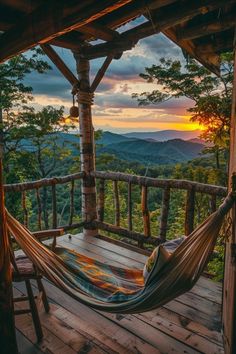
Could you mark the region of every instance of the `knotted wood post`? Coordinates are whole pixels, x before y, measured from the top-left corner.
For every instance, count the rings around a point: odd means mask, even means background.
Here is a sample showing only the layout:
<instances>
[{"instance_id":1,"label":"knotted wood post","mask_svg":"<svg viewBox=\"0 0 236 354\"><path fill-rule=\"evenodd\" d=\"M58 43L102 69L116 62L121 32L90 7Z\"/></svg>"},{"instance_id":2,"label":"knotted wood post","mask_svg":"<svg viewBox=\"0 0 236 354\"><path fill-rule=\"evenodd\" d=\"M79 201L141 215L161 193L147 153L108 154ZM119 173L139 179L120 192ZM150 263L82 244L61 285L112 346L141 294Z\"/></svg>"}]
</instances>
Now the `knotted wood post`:
<instances>
[{"instance_id":1,"label":"knotted wood post","mask_svg":"<svg viewBox=\"0 0 236 354\"><path fill-rule=\"evenodd\" d=\"M232 225L231 233L226 243L225 262L224 282L223 293L223 333L225 354L231 354L236 353L236 207L235 204L231 211ZM232 191L232 176L236 174L236 29L235 27L234 70L233 90L232 101L232 108L230 130L230 149L229 172L229 183L228 188Z\"/></svg>"},{"instance_id":2,"label":"knotted wood post","mask_svg":"<svg viewBox=\"0 0 236 354\"><path fill-rule=\"evenodd\" d=\"M10 261L10 248L6 225L5 205L4 200L3 173L3 129L2 110L0 106L0 346L0 350L2 354L16 354L18 353L15 334L15 329L13 308L12 289L12 275ZM1 100L1 91L0 93L0 102Z\"/></svg>"},{"instance_id":3,"label":"knotted wood post","mask_svg":"<svg viewBox=\"0 0 236 354\"><path fill-rule=\"evenodd\" d=\"M89 236L94 236L98 234L97 228L92 223L97 217L96 193L95 178L90 173L95 170L94 134L94 129L92 123L91 107L93 100L93 95L90 90L89 73L90 66L89 65L89 60L82 58L77 53L73 53L76 60L76 64L79 83L77 94L79 108L80 130L80 149L81 171L85 173L82 182L82 218L86 223L84 227L84 235Z\"/></svg>"}]
</instances>

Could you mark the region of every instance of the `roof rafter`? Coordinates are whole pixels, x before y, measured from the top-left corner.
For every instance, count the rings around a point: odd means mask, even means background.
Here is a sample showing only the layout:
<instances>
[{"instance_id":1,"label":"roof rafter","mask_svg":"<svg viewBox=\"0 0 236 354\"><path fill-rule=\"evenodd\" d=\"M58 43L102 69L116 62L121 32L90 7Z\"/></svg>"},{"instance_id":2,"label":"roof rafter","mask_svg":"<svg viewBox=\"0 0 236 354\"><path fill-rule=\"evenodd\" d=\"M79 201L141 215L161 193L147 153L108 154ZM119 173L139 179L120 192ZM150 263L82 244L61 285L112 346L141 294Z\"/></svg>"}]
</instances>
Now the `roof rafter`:
<instances>
[{"instance_id":1,"label":"roof rafter","mask_svg":"<svg viewBox=\"0 0 236 354\"><path fill-rule=\"evenodd\" d=\"M188 25L182 28L178 34L177 36L179 40L183 39L186 40L193 39L213 34L224 31L230 28L235 26L236 22L236 14L234 10L233 13L225 17L219 18L194 25Z\"/></svg>"},{"instance_id":2,"label":"roof rafter","mask_svg":"<svg viewBox=\"0 0 236 354\"><path fill-rule=\"evenodd\" d=\"M120 7L121 7L130 2L132 0L105 0L97 2L95 6L93 1L89 0L85 2L72 1L61 3L57 1L52 1L45 3L30 14L30 17L26 16L20 23L3 34L0 38L0 62L35 46L40 43L45 43L60 35L71 31L89 23Z\"/></svg>"},{"instance_id":3,"label":"roof rafter","mask_svg":"<svg viewBox=\"0 0 236 354\"><path fill-rule=\"evenodd\" d=\"M214 10L218 5L224 4L224 0L200 0L194 3L188 1L183 9L175 4L168 6L168 7L152 13L152 19L121 34L112 41L88 47L81 48L81 56L92 59L105 56L111 54L119 53L123 51L131 49L139 40L148 36L158 33L183 22L189 20L203 12L205 13Z\"/></svg>"},{"instance_id":4,"label":"roof rafter","mask_svg":"<svg viewBox=\"0 0 236 354\"><path fill-rule=\"evenodd\" d=\"M45 53L50 59L58 69L63 75L70 83L73 86L77 84L78 82L78 80L68 67L66 65L60 57L50 45L46 44L41 44L41 47Z\"/></svg>"}]
</instances>

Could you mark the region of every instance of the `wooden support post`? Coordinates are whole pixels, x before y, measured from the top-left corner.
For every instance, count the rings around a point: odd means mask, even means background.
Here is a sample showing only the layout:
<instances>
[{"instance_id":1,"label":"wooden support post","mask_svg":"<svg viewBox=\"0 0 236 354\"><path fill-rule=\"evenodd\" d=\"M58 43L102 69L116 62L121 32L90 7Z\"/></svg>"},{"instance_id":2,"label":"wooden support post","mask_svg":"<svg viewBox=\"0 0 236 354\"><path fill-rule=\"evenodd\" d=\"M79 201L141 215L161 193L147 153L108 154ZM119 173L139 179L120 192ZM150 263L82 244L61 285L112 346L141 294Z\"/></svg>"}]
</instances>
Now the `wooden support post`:
<instances>
[{"instance_id":1,"label":"wooden support post","mask_svg":"<svg viewBox=\"0 0 236 354\"><path fill-rule=\"evenodd\" d=\"M128 230L131 231L132 231L133 227L132 222L132 185L129 181L128 186Z\"/></svg>"},{"instance_id":2,"label":"wooden support post","mask_svg":"<svg viewBox=\"0 0 236 354\"><path fill-rule=\"evenodd\" d=\"M120 226L120 207L119 194L118 181L113 181L114 198L115 214L115 224L116 226Z\"/></svg>"},{"instance_id":3,"label":"wooden support post","mask_svg":"<svg viewBox=\"0 0 236 354\"><path fill-rule=\"evenodd\" d=\"M36 191L36 197L38 209L38 213L37 217L38 223L38 229L41 230L42 230L42 206L41 201L39 188L37 188Z\"/></svg>"},{"instance_id":4,"label":"wooden support post","mask_svg":"<svg viewBox=\"0 0 236 354\"><path fill-rule=\"evenodd\" d=\"M55 229L57 228L57 205L56 190L56 186L54 183L52 186L52 228Z\"/></svg>"},{"instance_id":5,"label":"wooden support post","mask_svg":"<svg viewBox=\"0 0 236 354\"><path fill-rule=\"evenodd\" d=\"M194 227L194 215L195 197L195 191L193 187L192 189L187 191L186 207L185 212L185 235L188 236L193 231Z\"/></svg>"},{"instance_id":6,"label":"wooden support post","mask_svg":"<svg viewBox=\"0 0 236 354\"><path fill-rule=\"evenodd\" d=\"M99 191L98 208L98 220L102 222L104 221L104 213L105 195L105 180L101 179L99 182Z\"/></svg>"},{"instance_id":7,"label":"wooden support post","mask_svg":"<svg viewBox=\"0 0 236 354\"><path fill-rule=\"evenodd\" d=\"M146 186L142 186L141 203L143 219L144 229L144 234L146 237L150 237L151 236L150 221L150 217L148 207L148 191Z\"/></svg>"},{"instance_id":8,"label":"wooden support post","mask_svg":"<svg viewBox=\"0 0 236 354\"><path fill-rule=\"evenodd\" d=\"M235 204L231 212L232 224L232 232L229 238L226 243L225 264L224 280L223 297L223 323L224 345L226 354L231 354L236 353L236 260L235 256L236 248L236 209ZM231 184L232 175L236 173L236 48L235 46L234 63L234 72L233 91L232 108L230 136L230 150L229 173L229 190L233 189Z\"/></svg>"},{"instance_id":9,"label":"wooden support post","mask_svg":"<svg viewBox=\"0 0 236 354\"><path fill-rule=\"evenodd\" d=\"M74 206L74 193L75 181L73 180L71 181L70 196L70 209L69 224L71 226L73 222L74 210L75 209Z\"/></svg>"},{"instance_id":10,"label":"wooden support post","mask_svg":"<svg viewBox=\"0 0 236 354\"><path fill-rule=\"evenodd\" d=\"M2 354L18 354L15 332L14 315L13 310L12 287L12 277L10 261L10 250L9 239L7 233L6 224L5 207L4 198L3 175L3 165L2 161L3 157L3 131L2 126L3 122L2 117L2 110L0 106L0 174L0 346L0 350ZM1 91L0 96L1 98Z\"/></svg>"},{"instance_id":11,"label":"wooden support post","mask_svg":"<svg viewBox=\"0 0 236 354\"><path fill-rule=\"evenodd\" d=\"M93 96L90 90L89 73L89 60L82 58L76 53L74 53L77 69L79 84L78 98L80 125L80 149L81 167L81 171L85 173L82 182L82 217L86 224L84 227L84 235L89 236L94 236L98 234L97 228L91 222L97 219L96 194L95 178L91 174L95 169L94 135L94 131L92 123L91 105Z\"/></svg>"},{"instance_id":12,"label":"wooden support post","mask_svg":"<svg viewBox=\"0 0 236 354\"><path fill-rule=\"evenodd\" d=\"M168 222L169 209L170 199L170 188L166 187L163 191L162 202L162 208L160 226L160 230L159 235L162 243L166 241L167 228Z\"/></svg>"}]
</instances>

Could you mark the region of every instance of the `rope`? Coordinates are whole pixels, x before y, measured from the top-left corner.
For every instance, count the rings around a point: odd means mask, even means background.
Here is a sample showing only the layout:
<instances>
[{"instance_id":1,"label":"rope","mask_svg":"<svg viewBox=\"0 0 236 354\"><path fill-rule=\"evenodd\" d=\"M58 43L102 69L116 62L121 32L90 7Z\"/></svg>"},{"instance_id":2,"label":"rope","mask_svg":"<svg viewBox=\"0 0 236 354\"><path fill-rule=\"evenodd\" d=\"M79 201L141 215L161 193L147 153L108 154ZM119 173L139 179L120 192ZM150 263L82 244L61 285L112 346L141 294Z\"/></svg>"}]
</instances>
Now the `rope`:
<instances>
[{"instance_id":1,"label":"rope","mask_svg":"<svg viewBox=\"0 0 236 354\"><path fill-rule=\"evenodd\" d=\"M91 105L93 104L94 97L94 93L82 91L78 89L77 99L78 103L82 104L86 104Z\"/></svg>"}]
</instances>

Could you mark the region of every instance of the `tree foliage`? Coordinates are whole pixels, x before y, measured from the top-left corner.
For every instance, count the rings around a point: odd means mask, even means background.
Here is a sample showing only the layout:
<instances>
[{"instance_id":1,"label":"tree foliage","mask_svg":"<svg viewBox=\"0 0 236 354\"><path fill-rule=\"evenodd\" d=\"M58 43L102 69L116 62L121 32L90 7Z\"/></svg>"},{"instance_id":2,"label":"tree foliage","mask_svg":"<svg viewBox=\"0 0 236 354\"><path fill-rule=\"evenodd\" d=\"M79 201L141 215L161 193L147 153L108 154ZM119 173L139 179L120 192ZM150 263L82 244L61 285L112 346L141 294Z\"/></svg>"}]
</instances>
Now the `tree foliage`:
<instances>
[{"instance_id":1,"label":"tree foliage","mask_svg":"<svg viewBox=\"0 0 236 354\"><path fill-rule=\"evenodd\" d=\"M157 85L156 89L152 91L139 94L133 94L133 97L138 99L139 105L159 104L174 98L177 99L183 97L190 98L193 102L193 106L188 110L191 114L191 121L199 123L204 129L202 136L205 140L214 144L215 149L223 149L228 147L230 126L231 103L232 95L233 67L233 55L230 53L222 55L222 68L220 77L215 76L193 59L184 64L179 60L175 60L162 58L159 65L153 65L149 68L145 68L145 72L139 75L148 83L153 83Z\"/></svg>"}]
</instances>

